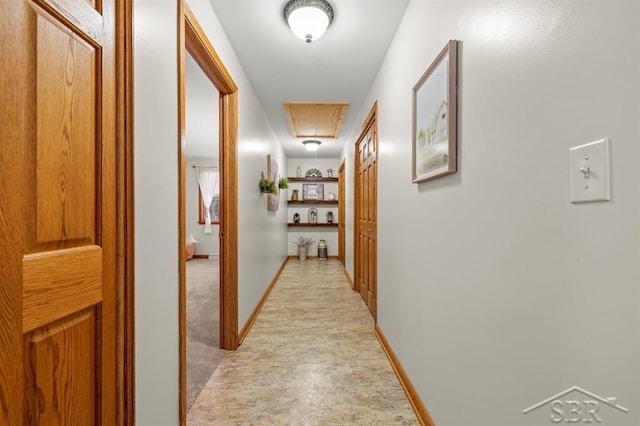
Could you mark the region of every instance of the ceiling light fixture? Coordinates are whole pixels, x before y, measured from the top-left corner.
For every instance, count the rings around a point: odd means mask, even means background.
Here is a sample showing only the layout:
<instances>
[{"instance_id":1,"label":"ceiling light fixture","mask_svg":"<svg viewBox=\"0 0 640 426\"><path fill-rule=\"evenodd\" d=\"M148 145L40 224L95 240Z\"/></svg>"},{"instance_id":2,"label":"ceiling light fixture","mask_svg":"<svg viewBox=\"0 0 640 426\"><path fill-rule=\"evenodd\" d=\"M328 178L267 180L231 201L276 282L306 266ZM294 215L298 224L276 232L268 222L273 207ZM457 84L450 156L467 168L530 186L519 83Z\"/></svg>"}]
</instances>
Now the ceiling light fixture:
<instances>
[{"instance_id":1,"label":"ceiling light fixture","mask_svg":"<svg viewBox=\"0 0 640 426\"><path fill-rule=\"evenodd\" d=\"M310 152L314 152L318 150L321 143L320 141L316 140L306 140L302 142L306 150Z\"/></svg>"},{"instance_id":2,"label":"ceiling light fixture","mask_svg":"<svg viewBox=\"0 0 640 426\"><path fill-rule=\"evenodd\" d=\"M332 22L334 18L334 10L330 3L326 0L289 0L285 5L283 11L284 18L295 35L299 38L309 43L321 37Z\"/></svg>"}]
</instances>

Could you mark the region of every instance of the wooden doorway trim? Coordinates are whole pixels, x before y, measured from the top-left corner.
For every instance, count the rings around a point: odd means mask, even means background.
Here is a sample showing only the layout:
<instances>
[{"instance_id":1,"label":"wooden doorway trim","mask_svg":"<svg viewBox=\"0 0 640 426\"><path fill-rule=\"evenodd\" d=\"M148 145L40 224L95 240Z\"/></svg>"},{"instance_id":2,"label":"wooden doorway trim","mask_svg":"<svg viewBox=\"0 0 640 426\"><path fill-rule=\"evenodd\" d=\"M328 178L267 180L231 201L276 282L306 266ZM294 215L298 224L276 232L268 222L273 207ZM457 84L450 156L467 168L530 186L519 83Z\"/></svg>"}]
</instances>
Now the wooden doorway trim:
<instances>
[{"instance_id":1,"label":"wooden doorway trim","mask_svg":"<svg viewBox=\"0 0 640 426\"><path fill-rule=\"evenodd\" d=\"M378 159L377 122L377 100L372 107L363 124L362 130L354 147L354 262L354 289L360 293L377 324L377 183L377 163ZM374 153L372 170L373 174L372 178L373 182L361 182L359 169L362 163L360 155L360 145L365 142L365 138L372 132L373 134L372 140ZM368 220L372 219L373 224L369 223L372 229L367 229L367 247L361 247L360 219L364 213ZM370 154L371 145L367 149ZM367 187L363 192L363 186Z\"/></svg>"},{"instance_id":2,"label":"wooden doorway trim","mask_svg":"<svg viewBox=\"0 0 640 426\"><path fill-rule=\"evenodd\" d=\"M342 262L343 266L346 266L346 258L345 253L346 249L345 244L346 237L345 232L345 201L346 187L345 162L343 159L338 171L338 259Z\"/></svg>"},{"instance_id":3,"label":"wooden doorway trim","mask_svg":"<svg viewBox=\"0 0 640 426\"><path fill-rule=\"evenodd\" d=\"M134 227L134 170L133 113L134 109L133 98L133 34L132 1L116 0L116 83L117 87L116 102L116 127L117 137L122 142L117 144L116 174L117 178L116 210L117 250L118 254L117 267L118 320L117 329L117 369L118 373L117 392L117 405L116 420L118 425L135 426L135 332Z\"/></svg>"},{"instance_id":4,"label":"wooden doorway trim","mask_svg":"<svg viewBox=\"0 0 640 426\"><path fill-rule=\"evenodd\" d=\"M234 351L238 345L238 256L237 237L238 233L237 210L237 178L238 88L187 4L182 0L178 4L179 33L178 42L179 146L179 324L179 347L180 355L179 378L179 412L181 425L186 424L186 278L185 239L185 212L186 202L185 185L186 171L184 149L184 139L186 114L185 105L185 57L187 50L219 92L220 128L219 141L221 207L219 236L220 240L220 340L221 348Z\"/></svg>"}]
</instances>

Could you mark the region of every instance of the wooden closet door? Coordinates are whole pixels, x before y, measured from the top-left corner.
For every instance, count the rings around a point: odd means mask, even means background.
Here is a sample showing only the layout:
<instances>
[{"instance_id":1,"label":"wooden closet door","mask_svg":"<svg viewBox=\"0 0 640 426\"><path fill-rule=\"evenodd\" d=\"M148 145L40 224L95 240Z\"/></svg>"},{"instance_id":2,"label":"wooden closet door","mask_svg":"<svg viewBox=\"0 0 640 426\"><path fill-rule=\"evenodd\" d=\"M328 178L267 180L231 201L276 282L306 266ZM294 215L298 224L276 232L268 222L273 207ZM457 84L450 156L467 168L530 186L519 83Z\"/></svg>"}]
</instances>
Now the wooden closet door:
<instances>
[{"instance_id":1,"label":"wooden closet door","mask_svg":"<svg viewBox=\"0 0 640 426\"><path fill-rule=\"evenodd\" d=\"M116 339L115 119L114 0L3 0L0 8L2 51L0 116L2 124L0 150L0 260L2 264L0 293L0 425L112 425L116 423Z\"/></svg>"},{"instance_id":2,"label":"wooden closet door","mask_svg":"<svg viewBox=\"0 0 640 426\"><path fill-rule=\"evenodd\" d=\"M356 286L374 318L377 314L377 188L377 132L375 112L375 106L365 126L365 130L361 136L356 146L356 255L355 264Z\"/></svg>"}]
</instances>

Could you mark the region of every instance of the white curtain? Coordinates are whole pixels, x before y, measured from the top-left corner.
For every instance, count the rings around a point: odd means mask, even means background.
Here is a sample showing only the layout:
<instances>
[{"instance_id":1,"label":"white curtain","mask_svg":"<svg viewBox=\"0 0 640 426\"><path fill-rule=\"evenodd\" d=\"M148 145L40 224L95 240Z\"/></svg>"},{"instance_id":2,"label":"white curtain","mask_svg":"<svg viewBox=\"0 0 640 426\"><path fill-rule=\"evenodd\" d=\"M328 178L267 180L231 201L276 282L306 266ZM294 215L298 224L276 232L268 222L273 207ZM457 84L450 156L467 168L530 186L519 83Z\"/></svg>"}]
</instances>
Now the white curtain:
<instances>
[{"instance_id":1,"label":"white curtain","mask_svg":"<svg viewBox=\"0 0 640 426\"><path fill-rule=\"evenodd\" d=\"M213 166L195 166L196 175L203 200L205 209L205 224L204 233L212 233L210 209L214 196L219 194L219 172L217 167Z\"/></svg>"}]
</instances>

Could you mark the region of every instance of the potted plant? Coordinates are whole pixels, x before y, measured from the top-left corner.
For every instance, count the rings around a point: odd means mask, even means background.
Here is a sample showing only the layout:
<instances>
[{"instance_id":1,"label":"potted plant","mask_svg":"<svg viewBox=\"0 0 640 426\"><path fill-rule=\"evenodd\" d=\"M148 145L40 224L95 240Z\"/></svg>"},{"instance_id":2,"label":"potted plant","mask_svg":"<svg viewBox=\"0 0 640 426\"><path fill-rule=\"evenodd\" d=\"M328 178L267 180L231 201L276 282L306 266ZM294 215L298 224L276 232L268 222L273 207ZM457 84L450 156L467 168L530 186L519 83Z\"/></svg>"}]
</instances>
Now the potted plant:
<instances>
[{"instance_id":1,"label":"potted plant","mask_svg":"<svg viewBox=\"0 0 640 426\"><path fill-rule=\"evenodd\" d=\"M298 249L298 256L299 260L306 260L307 258L308 251L315 242L312 237L308 237L300 236L297 241L293 243Z\"/></svg>"},{"instance_id":2,"label":"potted plant","mask_svg":"<svg viewBox=\"0 0 640 426\"><path fill-rule=\"evenodd\" d=\"M288 188L288 179L285 177L281 177L278 182L278 186L280 189L284 189Z\"/></svg>"},{"instance_id":3,"label":"potted plant","mask_svg":"<svg viewBox=\"0 0 640 426\"><path fill-rule=\"evenodd\" d=\"M265 178L263 174L259 182L259 188L261 193L273 193L273 194L277 193L277 188L275 182L266 178Z\"/></svg>"}]
</instances>

